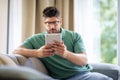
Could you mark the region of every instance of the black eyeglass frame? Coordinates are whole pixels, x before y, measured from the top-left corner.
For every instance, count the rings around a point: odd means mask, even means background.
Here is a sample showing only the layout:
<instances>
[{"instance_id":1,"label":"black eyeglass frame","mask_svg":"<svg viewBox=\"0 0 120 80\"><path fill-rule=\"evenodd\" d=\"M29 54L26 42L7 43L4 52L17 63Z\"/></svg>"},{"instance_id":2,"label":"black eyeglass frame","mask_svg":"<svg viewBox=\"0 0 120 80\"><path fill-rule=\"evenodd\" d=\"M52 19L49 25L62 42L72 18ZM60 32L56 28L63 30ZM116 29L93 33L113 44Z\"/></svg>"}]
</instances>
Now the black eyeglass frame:
<instances>
[{"instance_id":1,"label":"black eyeglass frame","mask_svg":"<svg viewBox=\"0 0 120 80\"><path fill-rule=\"evenodd\" d=\"M59 24L60 21L54 21L50 22L43 22L47 25L51 25L52 24L56 25Z\"/></svg>"}]
</instances>

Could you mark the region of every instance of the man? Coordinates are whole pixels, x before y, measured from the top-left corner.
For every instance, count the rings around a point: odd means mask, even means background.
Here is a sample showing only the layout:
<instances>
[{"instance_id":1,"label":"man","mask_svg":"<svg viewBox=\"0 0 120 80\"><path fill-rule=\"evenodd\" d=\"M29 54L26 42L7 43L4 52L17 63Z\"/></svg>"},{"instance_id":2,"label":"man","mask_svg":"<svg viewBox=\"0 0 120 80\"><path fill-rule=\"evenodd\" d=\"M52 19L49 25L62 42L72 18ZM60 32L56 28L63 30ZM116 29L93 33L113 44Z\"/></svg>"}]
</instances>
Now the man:
<instances>
[{"instance_id":1,"label":"man","mask_svg":"<svg viewBox=\"0 0 120 80\"><path fill-rule=\"evenodd\" d=\"M48 7L44 9L43 13L44 21L44 25L47 31L43 33L37 34L31 37L24 41L22 45L12 53L15 53L20 54L27 57L36 57L40 59L44 64L46 67L48 71L50 76L55 79L72 80L112 80L112 79L104 75L103 74L90 72L91 68L92 69L90 65L87 62L87 58L83 42L80 35L77 33L72 31L66 30L61 27L62 23L62 18L60 17L60 13L58 9L54 7ZM57 33L61 33L62 35L62 42L56 41L55 40L53 44L45 44L45 34L54 34Z\"/></svg>"}]
</instances>

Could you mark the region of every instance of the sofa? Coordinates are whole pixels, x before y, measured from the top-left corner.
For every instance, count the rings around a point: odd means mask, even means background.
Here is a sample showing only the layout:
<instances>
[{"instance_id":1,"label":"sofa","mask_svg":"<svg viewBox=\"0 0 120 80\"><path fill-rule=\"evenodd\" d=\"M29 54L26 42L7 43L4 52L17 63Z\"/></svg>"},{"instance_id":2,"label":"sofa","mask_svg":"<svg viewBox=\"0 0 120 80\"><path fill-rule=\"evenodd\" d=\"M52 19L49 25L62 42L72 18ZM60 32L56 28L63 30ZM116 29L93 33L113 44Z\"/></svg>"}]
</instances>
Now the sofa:
<instances>
[{"instance_id":1,"label":"sofa","mask_svg":"<svg viewBox=\"0 0 120 80\"><path fill-rule=\"evenodd\" d=\"M54 80L54 79L48 76L48 74L47 70L41 61L34 57L28 58L21 55L15 54L0 54L0 80L8 80L6 79L11 80L11 79L14 80ZM93 68L92 72L98 72L106 75L114 79L115 80L120 80L120 67L117 65L115 65L107 63L92 63L90 64L94 67Z\"/></svg>"}]
</instances>

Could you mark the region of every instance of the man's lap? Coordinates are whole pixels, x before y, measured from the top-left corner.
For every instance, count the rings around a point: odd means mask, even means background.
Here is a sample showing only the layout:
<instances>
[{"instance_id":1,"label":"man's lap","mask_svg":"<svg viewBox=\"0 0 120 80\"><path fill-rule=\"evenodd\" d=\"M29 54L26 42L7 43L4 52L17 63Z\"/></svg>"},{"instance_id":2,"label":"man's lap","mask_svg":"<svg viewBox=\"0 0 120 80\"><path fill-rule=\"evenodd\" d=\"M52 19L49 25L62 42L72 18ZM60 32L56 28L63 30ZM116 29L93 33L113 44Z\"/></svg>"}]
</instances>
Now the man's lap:
<instances>
[{"instance_id":1,"label":"man's lap","mask_svg":"<svg viewBox=\"0 0 120 80\"><path fill-rule=\"evenodd\" d=\"M87 73L79 74L75 75L67 79L68 80L113 80L113 79L105 75L95 72L85 72Z\"/></svg>"}]
</instances>

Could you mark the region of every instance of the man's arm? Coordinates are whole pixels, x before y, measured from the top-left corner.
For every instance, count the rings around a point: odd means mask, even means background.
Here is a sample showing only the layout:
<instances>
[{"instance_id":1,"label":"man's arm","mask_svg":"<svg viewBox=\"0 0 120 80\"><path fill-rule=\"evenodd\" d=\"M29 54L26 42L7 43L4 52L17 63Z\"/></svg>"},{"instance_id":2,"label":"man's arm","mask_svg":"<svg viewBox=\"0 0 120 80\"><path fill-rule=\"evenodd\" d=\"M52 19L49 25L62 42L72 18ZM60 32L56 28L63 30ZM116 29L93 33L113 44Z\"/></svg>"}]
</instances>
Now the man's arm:
<instances>
[{"instance_id":1,"label":"man's arm","mask_svg":"<svg viewBox=\"0 0 120 80\"><path fill-rule=\"evenodd\" d=\"M65 58L74 63L77 65L83 66L87 65L87 57L85 53L78 53L78 54L70 52L71 51L67 51L64 53L65 57Z\"/></svg>"},{"instance_id":2,"label":"man's arm","mask_svg":"<svg viewBox=\"0 0 120 80\"><path fill-rule=\"evenodd\" d=\"M28 49L23 46L21 46L19 47L13 51L14 54L18 54L22 55L26 57L37 57L38 55L37 50L33 49Z\"/></svg>"},{"instance_id":3,"label":"man's arm","mask_svg":"<svg viewBox=\"0 0 120 80\"><path fill-rule=\"evenodd\" d=\"M13 53L22 55L28 57L38 57L43 58L49 56L53 56L54 54L52 49L51 48L52 45L48 44L50 45L45 45L41 47L38 49L28 49L23 46L21 46L14 50Z\"/></svg>"},{"instance_id":4,"label":"man's arm","mask_svg":"<svg viewBox=\"0 0 120 80\"><path fill-rule=\"evenodd\" d=\"M68 51L67 49L63 42L61 42L55 41L55 43L53 49L55 52L56 53L60 54L63 58L65 58L73 63L77 65L83 66L87 65L87 58L86 53L76 53L78 54Z\"/></svg>"}]
</instances>

